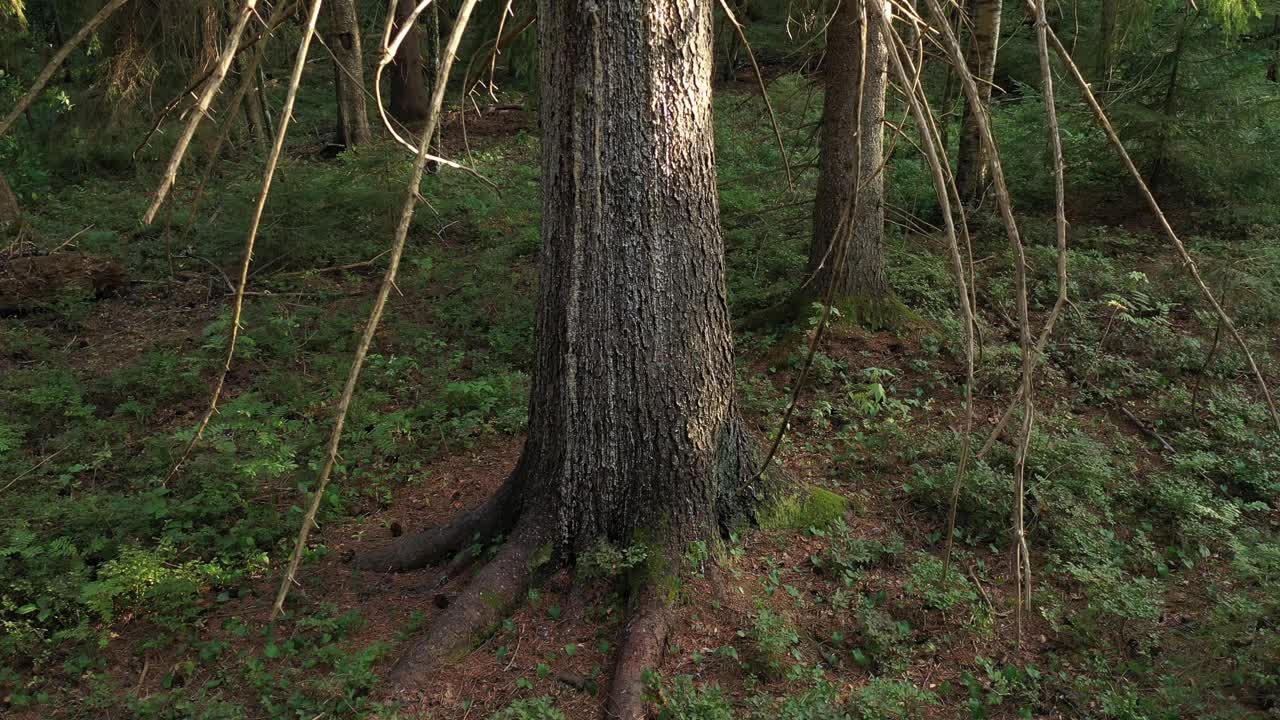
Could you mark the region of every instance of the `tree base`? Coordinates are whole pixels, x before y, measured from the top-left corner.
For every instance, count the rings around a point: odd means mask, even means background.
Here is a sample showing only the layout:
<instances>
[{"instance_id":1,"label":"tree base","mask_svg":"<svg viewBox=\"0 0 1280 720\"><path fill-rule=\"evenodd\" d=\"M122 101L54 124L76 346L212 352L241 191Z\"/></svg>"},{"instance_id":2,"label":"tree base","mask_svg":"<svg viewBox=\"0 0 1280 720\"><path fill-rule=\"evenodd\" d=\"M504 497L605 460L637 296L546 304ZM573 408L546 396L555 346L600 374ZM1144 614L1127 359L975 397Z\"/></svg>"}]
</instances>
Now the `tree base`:
<instances>
[{"instance_id":1,"label":"tree base","mask_svg":"<svg viewBox=\"0 0 1280 720\"><path fill-rule=\"evenodd\" d=\"M555 513L545 512L546 503L521 498L532 486L528 463L522 458L521 464L488 501L441 527L398 539L387 548L351 559L356 568L378 572L402 572L449 561L445 576L455 578L479 560L471 548L510 533L493 558L475 570L462 591L454 596L428 629L395 664L388 678L389 693L405 698L420 696L431 688L433 672L442 664L460 660L512 613L533 585L563 565L569 550L557 552ZM605 708L605 718L645 719L644 672L659 665L672 619L672 608L679 596L682 541L690 534L670 529L652 535L648 561L631 578L631 599L625 637L620 646ZM700 529L701 536L737 529L757 518L756 507L762 497L773 497L777 482L756 479L755 441L735 416L721 442L714 471L721 489L715 501L718 526Z\"/></svg>"},{"instance_id":2,"label":"tree base","mask_svg":"<svg viewBox=\"0 0 1280 720\"><path fill-rule=\"evenodd\" d=\"M873 331L887 331L896 330L915 320L919 317L895 296L876 297L852 295L834 297L832 306L834 311L829 321L833 325L854 326ZM816 297L811 293L799 292L779 304L756 311L737 323L737 330L753 331L774 327L809 319L819 312L814 306L822 302L822 298Z\"/></svg>"}]
</instances>

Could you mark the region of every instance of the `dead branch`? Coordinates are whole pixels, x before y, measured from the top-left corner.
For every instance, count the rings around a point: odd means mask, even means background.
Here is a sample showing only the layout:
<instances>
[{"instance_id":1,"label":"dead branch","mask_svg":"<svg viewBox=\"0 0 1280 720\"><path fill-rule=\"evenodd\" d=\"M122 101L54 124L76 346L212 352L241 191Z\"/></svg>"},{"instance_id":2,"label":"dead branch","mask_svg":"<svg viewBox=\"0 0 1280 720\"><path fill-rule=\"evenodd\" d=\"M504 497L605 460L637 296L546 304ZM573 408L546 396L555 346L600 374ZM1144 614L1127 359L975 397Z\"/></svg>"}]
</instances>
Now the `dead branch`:
<instances>
[{"instance_id":1,"label":"dead branch","mask_svg":"<svg viewBox=\"0 0 1280 720\"><path fill-rule=\"evenodd\" d=\"M836 283L828 283L822 302L822 311L810 342L802 368L794 383L787 407L768 451L751 481L752 484L761 479L770 466L781 444L798 403L800 394L811 368L820 342L829 323ZM859 75L857 79L858 100L856 104L855 121L857 127L862 128L864 105L863 99L866 79L867 34L867 22L862 22L857 25L862 34L860 45ZM851 200L838 222L832 238L838 238L842 229L852 221L859 206L862 182L855 183ZM835 266L840 267L843 263L850 242L841 242L835 257ZM855 167L862 168L862 142L857 142L855 154ZM862 0L864 17L866 12L865 5L875 3L881 0Z\"/></svg>"},{"instance_id":2,"label":"dead branch","mask_svg":"<svg viewBox=\"0 0 1280 720\"><path fill-rule=\"evenodd\" d=\"M1280 415L1265 379L1248 345L1227 313L1202 278L1197 265L1172 227L1139 170L1133 162L1104 110L1069 53L1050 27L1046 34L1060 60L1075 80L1100 125L1139 189L1166 236L1174 246L1181 261L1188 271L1203 296L1241 349L1264 396L1277 431L1280 432Z\"/></svg>"},{"instance_id":3,"label":"dead branch","mask_svg":"<svg viewBox=\"0 0 1280 720\"><path fill-rule=\"evenodd\" d=\"M154 194L153 200L143 217L143 224L151 224L176 180L177 173L196 130L206 115L213 98L217 93L223 83L237 52L245 29L254 12L257 0L245 0L230 35L213 74L208 81L175 147L160 184Z\"/></svg>"},{"instance_id":4,"label":"dead branch","mask_svg":"<svg viewBox=\"0 0 1280 720\"><path fill-rule=\"evenodd\" d=\"M747 52L764 102L779 149L787 182L788 189L795 189L794 179L777 117L772 106L767 87L753 50L742 26L739 22L726 0L720 0L720 4L728 19L735 29Z\"/></svg>"},{"instance_id":5,"label":"dead branch","mask_svg":"<svg viewBox=\"0 0 1280 720\"><path fill-rule=\"evenodd\" d=\"M1031 590L1031 568L1025 530L1025 464L1034 415L1032 396L1034 363L1027 295L1027 271L1024 247L1013 211L1011 197L1005 180L1001 158L990 125L989 110L982 101L974 78L968 69L961 46L938 0L926 0L930 15L939 26L941 43L959 79L988 157L996 202L1013 252L1022 357L1023 425L1015 460L1014 540L1017 557L1018 601L1016 607L1018 641L1022 638L1024 610L1029 607Z\"/></svg>"},{"instance_id":6,"label":"dead branch","mask_svg":"<svg viewBox=\"0 0 1280 720\"><path fill-rule=\"evenodd\" d=\"M961 452L952 494L952 508L948 519L947 546L944 563L944 578L949 568L952 541L956 516L957 499L966 474L970 451L970 439L973 422L973 397L975 354L975 312L962 258L951 203L953 194L958 197L948 169L949 163L939 141L938 129L922 87L918 81L920 68L911 57L910 52L893 30L888 18L882 13L877 15L883 34L893 42L893 51L889 53L891 63L920 133L922 151L931 172L936 196L942 216L962 320L965 326L966 347L965 425L962 439ZM916 82L909 79L911 73L917 77Z\"/></svg>"}]
</instances>

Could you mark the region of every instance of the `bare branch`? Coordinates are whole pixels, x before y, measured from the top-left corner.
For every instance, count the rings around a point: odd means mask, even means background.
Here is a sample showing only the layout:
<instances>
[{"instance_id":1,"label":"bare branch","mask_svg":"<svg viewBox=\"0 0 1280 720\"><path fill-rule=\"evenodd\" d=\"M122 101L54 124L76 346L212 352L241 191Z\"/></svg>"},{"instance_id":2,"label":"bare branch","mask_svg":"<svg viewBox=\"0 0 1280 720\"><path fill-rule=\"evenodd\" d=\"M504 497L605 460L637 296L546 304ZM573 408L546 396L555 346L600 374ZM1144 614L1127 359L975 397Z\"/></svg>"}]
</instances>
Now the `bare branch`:
<instances>
[{"instance_id":1,"label":"bare branch","mask_svg":"<svg viewBox=\"0 0 1280 720\"><path fill-rule=\"evenodd\" d=\"M176 180L178 170L196 130L206 115L213 98L221 87L237 52L245 29L254 12L257 0L245 0L215 70L205 87L174 150L160 185L155 192L153 200L143 217L143 224L151 224Z\"/></svg>"},{"instance_id":2,"label":"bare branch","mask_svg":"<svg viewBox=\"0 0 1280 720\"><path fill-rule=\"evenodd\" d=\"M1249 347L1229 316L1202 278L1197 265L1165 216L1159 204L1134 163L1087 81L1080 72L1072 57L1052 30L1048 27L1046 34L1060 60L1075 80L1097 120L1148 204L1166 236L1174 246L1181 261L1190 274L1201 293L1241 349L1264 396L1277 431L1280 432L1280 415L1265 379Z\"/></svg>"},{"instance_id":3,"label":"bare branch","mask_svg":"<svg viewBox=\"0 0 1280 720\"><path fill-rule=\"evenodd\" d=\"M744 46L751 62L761 95L765 104L782 160L788 188L793 190L795 187L793 175L780 127L769 96L768 90L753 50L743 28L726 0L720 0L721 6Z\"/></svg>"}]
</instances>

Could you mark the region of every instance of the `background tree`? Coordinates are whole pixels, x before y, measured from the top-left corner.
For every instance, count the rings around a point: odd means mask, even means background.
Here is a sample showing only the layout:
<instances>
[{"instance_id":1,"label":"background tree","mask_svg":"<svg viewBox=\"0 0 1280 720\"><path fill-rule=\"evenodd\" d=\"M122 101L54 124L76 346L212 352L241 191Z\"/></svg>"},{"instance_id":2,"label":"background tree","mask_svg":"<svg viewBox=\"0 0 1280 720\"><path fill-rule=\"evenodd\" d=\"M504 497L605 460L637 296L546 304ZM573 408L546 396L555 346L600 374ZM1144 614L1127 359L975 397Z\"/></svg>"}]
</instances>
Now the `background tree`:
<instances>
[{"instance_id":1,"label":"background tree","mask_svg":"<svg viewBox=\"0 0 1280 720\"><path fill-rule=\"evenodd\" d=\"M970 0L968 7L970 29L967 59L969 70L975 78L983 103L989 103L994 80L1000 35L1002 8L1002 0ZM979 137L977 123L966 105L963 112L959 138L956 180L962 199L971 204L980 201L990 183L986 155Z\"/></svg>"},{"instance_id":2,"label":"background tree","mask_svg":"<svg viewBox=\"0 0 1280 720\"><path fill-rule=\"evenodd\" d=\"M430 97L426 83L423 53L423 35L419 18L405 36L390 67L389 92L389 111L393 117L411 129L415 128L425 121L429 113ZM395 0L393 36L411 15L417 4L414 0Z\"/></svg>"},{"instance_id":3,"label":"background tree","mask_svg":"<svg viewBox=\"0 0 1280 720\"><path fill-rule=\"evenodd\" d=\"M336 119L335 144L348 148L368 142L370 138L370 130L365 100L365 90L361 35L355 0L330 0L325 6L327 17L327 42L334 55L334 80L336 99Z\"/></svg>"},{"instance_id":4,"label":"background tree","mask_svg":"<svg viewBox=\"0 0 1280 720\"><path fill-rule=\"evenodd\" d=\"M809 252L807 298L825 298L830 289L833 302L849 320L874 327L885 327L896 321L902 306L896 301L886 276L883 251L885 178L883 137L887 75L887 45L877 22L866 24L866 10L862 2L840 2L828 28L824 71L825 91L821 130L820 167L813 216L813 240ZM864 54L866 66L864 75L862 66ZM866 43L863 48L864 23Z\"/></svg>"}]
</instances>

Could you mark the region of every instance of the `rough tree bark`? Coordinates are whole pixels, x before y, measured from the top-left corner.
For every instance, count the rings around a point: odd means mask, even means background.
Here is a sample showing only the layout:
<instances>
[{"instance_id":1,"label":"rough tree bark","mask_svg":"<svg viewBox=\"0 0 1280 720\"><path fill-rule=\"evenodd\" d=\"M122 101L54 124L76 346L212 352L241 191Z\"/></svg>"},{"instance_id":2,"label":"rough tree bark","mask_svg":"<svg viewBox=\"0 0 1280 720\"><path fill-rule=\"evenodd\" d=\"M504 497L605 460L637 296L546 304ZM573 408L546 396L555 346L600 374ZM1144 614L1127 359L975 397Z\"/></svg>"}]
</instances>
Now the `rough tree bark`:
<instances>
[{"instance_id":1,"label":"rough tree bark","mask_svg":"<svg viewBox=\"0 0 1280 720\"><path fill-rule=\"evenodd\" d=\"M971 0L969 4L971 30L967 61L970 73L974 76L981 100L984 104L989 104L996 63L1002 15L1001 0ZM980 202L990 183L990 177L985 149L980 139L978 124L967 104L963 114L958 150L957 187L965 204L976 204Z\"/></svg>"},{"instance_id":2,"label":"rough tree bark","mask_svg":"<svg viewBox=\"0 0 1280 720\"><path fill-rule=\"evenodd\" d=\"M355 0L330 0L325 7L328 27L325 34L328 45L334 54L334 78L337 113L337 121L334 143L348 149L369 142L371 136L365 100L365 89L361 37Z\"/></svg>"},{"instance_id":3,"label":"rough tree bark","mask_svg":"<svg viewBox=\"0 0 1280 720\"><path fill-rule=\"evenodd\" d=\"M429 113L430 97L425 79L423 59L422 35L419 23L415 22L397 50L395 58L390 67L389 89L390 93L389 109L392 116L407 127L415 131L426 120ZM413 0L397 0L395 7L395 27L393 34L397 32L405 20L410 17L417 3Z\"/></svg>"},{"instance_id":4,"label":"rough tree bark","mask_svg":"<svg viewBox=\"0 0 1280 720\"><path fill-rule=\"evenodd\" d=\"M723 239L719 231L711 104L712 39L710 3L655 0L542 0L538 9L542 87L543 250L528 439L518 466L492 500L448 526L405 538L386 550L355 558L357 567L398 570L442 560L482 537L506 532L508 541L399 663L392 682L402 688L427 688L433 664L464 652L480 631L501 619L540 570L565 562L604 541L620 546L643 544L658 558L743 521L756 495L754 441L744 429L735 401L733 349L724 276ZM642 718L641 670L655 663L662 649L666 596L662 593L642 594L619 657L610 706L611 717ZM650 577L648 587L661 587L660 578Z\"/></svg>"},{"instance_id":5,"label":"rough tree bark","mask_svg":"<svg viewBox=\"0 0 1280 720\"><path fill-rule=\"evenodd\" d=\"M821 140L820 169L814 207L813 233L808 268L807 299L825 298L830 290L833 303L848 320L877 328L893 325L901 316L901 305L895 300L885 272L883 252L884 213L884 121L887 78L887 45L878 23L866 23L866 74L862 76L862 29L866 19L865 2L881 2L886 13L892 10L883 0L841 2L827 30L826 81ZM861 90L861 125L857 115Z\"/></svg>"}]
</instances>

